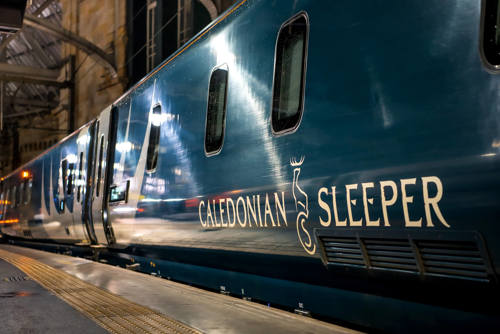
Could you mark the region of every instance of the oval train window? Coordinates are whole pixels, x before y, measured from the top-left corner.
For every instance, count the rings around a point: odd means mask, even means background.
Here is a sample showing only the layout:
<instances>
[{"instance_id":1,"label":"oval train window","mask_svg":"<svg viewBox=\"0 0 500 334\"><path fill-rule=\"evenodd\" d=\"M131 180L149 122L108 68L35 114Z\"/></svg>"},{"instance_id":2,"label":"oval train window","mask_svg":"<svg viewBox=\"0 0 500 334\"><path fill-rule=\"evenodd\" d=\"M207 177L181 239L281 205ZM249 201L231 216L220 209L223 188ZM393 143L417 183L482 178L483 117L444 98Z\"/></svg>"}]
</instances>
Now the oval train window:
<instances>
[{"instance_id":1,"label":"oval train window","mask_svg":"<svg viewBox=\"0 0 500 334\"><path fill-rule=\"evenodd\" d=\"M162 121L161 111L161 107L162 106L158 105L154 107L150 116L151 120L151 124L150 131L148 147L146 165L146 172L154 172L157 166L158 156L159 151L160 133Z\"/></svg>"},{"instance_id":2,"label":"oval train window","mask_svg":"<svg viewBox=\"0 0 500 334\"><path fill-rule=\"evenodd\" d=\"M224 137L225 128L227 91L228 77L228 70L226 65L222 65L213 71L210 78L208 99L206 120L205 143L205 152L207 156L218 154L222 148Z\"/></svg>"},{"instance_id":3,"label":"oval train window","mask_svg":"<svg viewBox=\"0 0 500 334\"><path fill-rule=\"evenodd\" d=\"M500 69L500 0L483 0L482 27L482 36L481 36L483 60L485 60L488 66L494 69Z\"/></svg>"},{"instance_id":4,"label":"oval train window","mask_svg":"<svg viewBox=\"0 0 500 334\"><path fill-rule=\"evenodd\" d=\"M272 113L271 122L273 133L278 134L294 130L298 127L303 111L305 81L308 35L308 19L306 13L300 13L283 24L280 30L277 41L275 55L275 63L273 87Z\"/></svg>"}]
</instances>

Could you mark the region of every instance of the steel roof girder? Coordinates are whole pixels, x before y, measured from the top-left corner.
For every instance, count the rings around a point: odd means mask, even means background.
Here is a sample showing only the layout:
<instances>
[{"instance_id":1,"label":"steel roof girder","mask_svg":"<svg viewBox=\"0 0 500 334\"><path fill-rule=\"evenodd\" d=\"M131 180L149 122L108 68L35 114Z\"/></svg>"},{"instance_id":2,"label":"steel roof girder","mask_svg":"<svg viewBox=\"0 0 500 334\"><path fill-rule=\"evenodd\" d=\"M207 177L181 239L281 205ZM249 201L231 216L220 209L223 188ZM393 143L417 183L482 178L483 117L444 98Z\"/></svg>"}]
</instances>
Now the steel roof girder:
<instances>
[{"instance_id":1,"label":"steel roof girder","mask_svg":"<svg viewBox=\"0 0 500 334\"><path fill-rule=\"evenodd\" d=\"M47 32L60 39L75 46L87 54L102 66L109 70L113 77L117 76L116 66L113 57L97 46L83 37L79 36L72 32L61 27L56 26L45 20L26 14L25 16L24 23L37 29Z\"/></svg>"}]
</instances>

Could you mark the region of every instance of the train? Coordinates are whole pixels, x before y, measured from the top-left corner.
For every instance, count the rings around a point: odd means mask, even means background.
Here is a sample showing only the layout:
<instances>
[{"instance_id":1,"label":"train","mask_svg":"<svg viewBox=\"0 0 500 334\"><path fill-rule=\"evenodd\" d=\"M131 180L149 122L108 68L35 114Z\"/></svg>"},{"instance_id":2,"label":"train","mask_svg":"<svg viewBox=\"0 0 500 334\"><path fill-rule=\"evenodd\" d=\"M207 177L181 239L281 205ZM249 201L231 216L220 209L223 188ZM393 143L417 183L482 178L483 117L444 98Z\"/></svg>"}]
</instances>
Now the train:
<instances>
[{"instance_id":1,"label":"train","mask_svg":"<svg viewBox=\"0 0 500 334\"><path fill-rule=\"evenodd\" d=\"M498 277L500 273L500 31L497 27L499 0L360 1L346 0L326 1L300 0L290 1L240 0L88 123L0 181L0 233L9 240L107 250L140 265L140 270L183 282L369 330L391 332L453 329L458 332L496 329L500 323Z\"/></svg>"}]
</instances>

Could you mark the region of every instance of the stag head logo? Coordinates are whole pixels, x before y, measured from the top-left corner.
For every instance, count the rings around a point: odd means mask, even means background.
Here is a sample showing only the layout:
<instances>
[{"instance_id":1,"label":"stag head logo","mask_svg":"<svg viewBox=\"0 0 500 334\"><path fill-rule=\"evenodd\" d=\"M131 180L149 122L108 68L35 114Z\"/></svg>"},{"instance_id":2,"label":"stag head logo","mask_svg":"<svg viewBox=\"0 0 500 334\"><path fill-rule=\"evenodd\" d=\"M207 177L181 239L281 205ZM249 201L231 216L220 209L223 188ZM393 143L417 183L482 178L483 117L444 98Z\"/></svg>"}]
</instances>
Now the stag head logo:
<instances>
[{"instance_id":1,"label":"stag head logo","mask_svg":"<svg viewBox=\"0 0 500 334\"><path fill-rule=\"evenodd\" d=\"M306 252L311 255L315 254L316 246L309 232L306 227L309 214L308 205L308 196L299 185L299 178L301 170L301 167L306 157L302 156L298 162L294 157L290 161L290 165L294 167L293 172L293 178L292 191L295 202L296 210L298 213L296 221L297 234L300 242Z\"/></svg>"}]
</instances>

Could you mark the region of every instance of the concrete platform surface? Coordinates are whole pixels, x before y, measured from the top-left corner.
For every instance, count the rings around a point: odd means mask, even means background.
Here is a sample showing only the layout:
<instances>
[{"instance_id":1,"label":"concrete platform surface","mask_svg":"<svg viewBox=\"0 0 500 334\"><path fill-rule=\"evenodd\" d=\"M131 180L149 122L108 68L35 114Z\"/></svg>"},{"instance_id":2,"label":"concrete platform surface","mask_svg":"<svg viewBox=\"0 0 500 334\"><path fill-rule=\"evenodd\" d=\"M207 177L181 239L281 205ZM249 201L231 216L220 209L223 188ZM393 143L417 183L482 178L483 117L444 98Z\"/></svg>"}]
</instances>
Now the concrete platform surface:
<instances>
[{"instance_id":1,"label":"concrete platform surface","mask_svg":"<svg viewBox=\"0 0 500 334\"><path fill-rule=\"evenodd\" d=\"M0 333L108 333L105 329L99 326L93 321L51 293L14 266L0 259Z\"/></svg>"},{"instance_id":2,"label":"concrete platform surface","mask_svg":"<svg viewBox=\"0 0 500 334\"><path fill-rule=\"evenodd\" d=\"M244 300L207 291L164 279L84 259L51 253L10 245L0 244L0 249L28 257L69 274L83 281L140 305L144 306L181 322L204 333L271 333L275 334L284 333L357 333L349 329ZM57 305L62 308L72 308L61 300L51 295L33 281L27 282L33 286L37 286L41 302ZM79 316L78 312L66 310L54 313L57 319L64 318L67 313L69 318L62 322L72 322L69 317L74 316ZM12 270L17 270L17 274L9 274L0 267L0 276L24 275L20 271L5 263ZM98 333L101 328L88 326L84 332L89 333L93 330ZM13 313L11 321L21 321L22 315ZM41 314L47 309L39 305ZM66 332L79 333L77 329ZM31 308L27 303L26 307Z\"/></svg>"}]
</instances>

